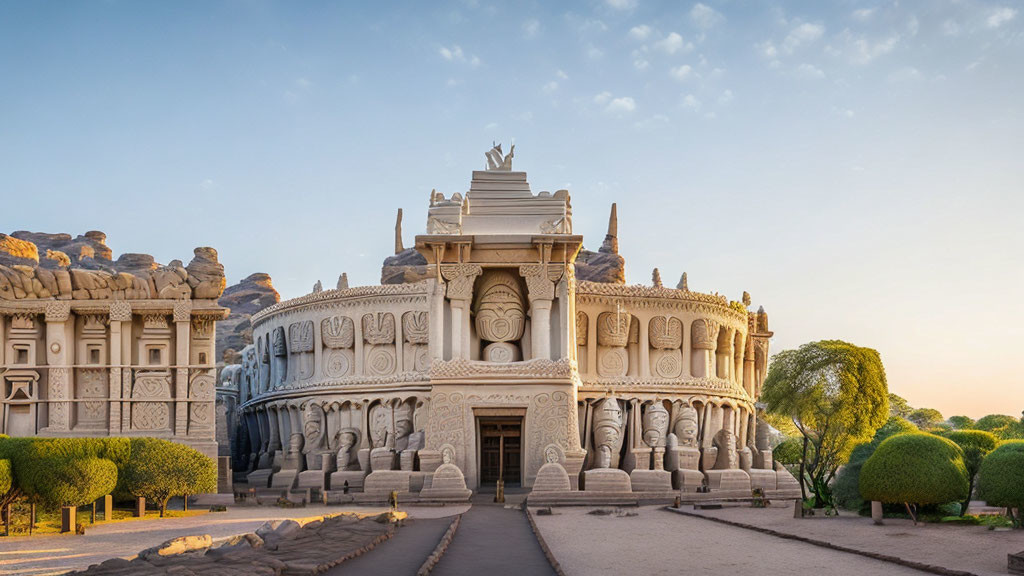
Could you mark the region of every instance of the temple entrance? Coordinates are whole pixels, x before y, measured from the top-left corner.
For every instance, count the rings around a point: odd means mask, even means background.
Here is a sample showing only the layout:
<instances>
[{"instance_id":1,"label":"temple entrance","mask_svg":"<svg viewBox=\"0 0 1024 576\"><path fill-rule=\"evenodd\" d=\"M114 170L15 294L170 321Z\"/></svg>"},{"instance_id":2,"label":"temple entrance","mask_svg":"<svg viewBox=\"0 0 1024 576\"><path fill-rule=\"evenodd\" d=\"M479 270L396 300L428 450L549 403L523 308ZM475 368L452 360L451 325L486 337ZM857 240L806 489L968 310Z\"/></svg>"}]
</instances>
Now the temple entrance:
<instances>
[{"instance_id":1,"label":"temple entrance","mask_svg":"<svg viewBox=\"0 0 1024 576\"><path fill-rule=\"evenodd\" d=\"M478 421L480 445L480 488L494 487L499 479L503 479L506 486L520 486L522 482L522 417L480 417Z\"/></svg>"}]
</instances>

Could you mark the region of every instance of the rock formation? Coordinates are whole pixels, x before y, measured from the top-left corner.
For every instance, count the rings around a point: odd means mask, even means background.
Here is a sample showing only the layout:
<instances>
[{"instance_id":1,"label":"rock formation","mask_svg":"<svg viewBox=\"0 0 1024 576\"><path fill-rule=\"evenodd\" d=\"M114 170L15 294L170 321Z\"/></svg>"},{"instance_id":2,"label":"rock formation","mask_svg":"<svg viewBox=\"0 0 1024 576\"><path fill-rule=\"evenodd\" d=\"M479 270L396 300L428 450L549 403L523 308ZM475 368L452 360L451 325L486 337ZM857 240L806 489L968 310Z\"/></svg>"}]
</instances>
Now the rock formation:
<instances>
[{"instance_id":1,"label":"rock formation","mask_svg":"<svg viewBox=\"0 0 1024 576\"><path fill-rule=\"evenodd\" d=\"M604 283L625 284L625 265L624 258L618 254L617 223L617 206L613 203L611 209L607 233L598 253L584 249L580 251L577 257L575 273L578 280Z\"/></svg>"},{"instance_id":2,"label":"rock formation","mask_svg":"<svg viewBox=\"0 0 1024 576\"><path fill-rule=\"evenodd\" d=\"M395 284L412 283L432 277L433 271L428 268L426 259L413 248L408 248L385 259L382 267L381 278L381 284Z\"/></svg>"},{"instance_id":3,"label":"rock formation","mask_svg":"<svg viewBox=\"0 0 1024 576\"><path fill-rule=\"evenodd\" d=\"M247 345L252 343L252 331L250 321L252 315L280 301L280 296L273 286L271 277L264 273L254 273L239 282L225 289L217 304L231 309L228 318L218 323L216 348L217 359L223 359L228 363L237 363L240 359L239 352ZM229 356L225 359L225 351Z\"/></svg>"}]
</instances>

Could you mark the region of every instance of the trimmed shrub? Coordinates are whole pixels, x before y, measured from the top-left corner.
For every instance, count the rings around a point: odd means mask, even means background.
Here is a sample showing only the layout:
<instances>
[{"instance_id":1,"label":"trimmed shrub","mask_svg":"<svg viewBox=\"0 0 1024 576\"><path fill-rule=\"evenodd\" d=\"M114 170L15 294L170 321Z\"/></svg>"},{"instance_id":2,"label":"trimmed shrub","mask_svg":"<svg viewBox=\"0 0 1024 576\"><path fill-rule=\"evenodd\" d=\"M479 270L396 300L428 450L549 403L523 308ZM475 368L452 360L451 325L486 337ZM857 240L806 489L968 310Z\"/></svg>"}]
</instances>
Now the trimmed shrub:
<instances>
[{"instance_id":1,"label":"trimmed shrub","mask_svg":"<svg viewBox=\"0 0 1024 576\"><path fill-rule=\"evenodd\" d=\"M964 515L969 505L971 496L974 492L976 477L980 469L982 462L986 455L996 448L999 440L992 433L979 430L956 430L942 435L961 447L964 453L963 457L969 480L968 495L961 504L960 514Z\"/></svg>"},{"instance_id":2,"label":"trimmed shrub","mask_svg":"<svg viewBox=\"0 0 1024 576\"><path fill-rule=\"evenodd\" d=\"M10 461L5 459L0 461L0 498L8 492L9 492L12 486L12 477Z\"/></svg>"},{"instance_id":3,"label":"trimmed shrub","mask_svg":"<svg viewBox=\"0 0 1024 576\"><path fill-rule=\"evenodd\" d=\"M160 505L162 515L168 499L173 496L216 492L217 472L216 463L210 458L190 447L165 440L150 438L137 438L131 440L131 457L124 471L124 489L133 496L145 498Z\"/></svg>"},{"instance_id":4,"label":"trimmed shrub","mask_svg":"<svg viewBox=\"0 0 1024 576\"><path fill-rule=\"evenodd\" d=\"M968 495L968 476L963 460L963 450L952 441L935 435L923 433L907 433L893 436L883 441L861 468L859 485L862 498L889 503L903 503L908 506L913 505L942 504L963 501Z\"/></svg>"},{"instance_id":5,"label":"trimmed shrub","mask_svg":"<svg viewBox=\"0 0 1024 576\"><path fill-rule=\"evenodd\" d=\"M914 432L918 430L913 423L899 416L891 416L886 423L876 431L871 441L857 445L853 450L847 464L840 469L833 487L833 492L837 505L855 510L864 508L867 504L860 494L859 479L863 465L875 451L881 442L894 435L903 433Z\"/></svg>"},{"instance_id":6,"label":"trimmed shrub","mask_svg":"<svg viewBox=\"0 0 1024 576\"><path fill-rule=\"evenodd\" d=\"M1024 441L1008 441L1001 444L983 459L978 477L978 495L990 505L1007 507L1016 527L1021 525L1021 509L1024 509ZM1015 515L1013 508L1019 509Z\"/></svg>"},{"instance_id":7,"label":"trimmed shrub","mask_svg":"<svg viewBox=\"0 0 1024 576\"><path fill-rule=\"evenodd\" d=\"M32 462L33 471L29 474L36 480L33 484L31 492L26 490L28 494L37 498L44 506L55 507L64 506L80 506L93 502L98 498L111 492L117 483L117 467L112 461L100 458L76 458L36 460Z\"/></svg>"}]
</instances>

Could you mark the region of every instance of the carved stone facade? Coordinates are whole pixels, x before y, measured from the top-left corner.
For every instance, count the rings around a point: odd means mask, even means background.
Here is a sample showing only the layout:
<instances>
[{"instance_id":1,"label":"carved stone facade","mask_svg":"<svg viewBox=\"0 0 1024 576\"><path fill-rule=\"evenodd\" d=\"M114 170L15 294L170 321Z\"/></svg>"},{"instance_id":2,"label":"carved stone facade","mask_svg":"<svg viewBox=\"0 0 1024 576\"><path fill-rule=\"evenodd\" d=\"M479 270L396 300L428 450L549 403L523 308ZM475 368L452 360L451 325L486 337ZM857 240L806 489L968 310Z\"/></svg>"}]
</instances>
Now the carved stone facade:
<instances>
[{"instance_id":1,"label":"carved stone facade","mask_svg":"<svg viewBox=\"0 0 1024 576\"><path fill-rule=\"evenodd\" d=\"M426 263L427 277L410 283L319 291L278 304L252 316L254 344L242 352L243 364L237 367L240 433L234 459L257 488L293 477L274 462L296 467L295 485L372 492L388 488L415 491L441 466L462 471L469 489L497 481L534 487L543 466L555 485L597 492L625 487L693 491L702 484L713 487L757 484L775 473L765 448L754 440L758 429L755 404L765 372L768 339L767 316L720 296L670 288L576 281L574 269L583 238L573 235L569 194L565 192L532 194L525 173L511 170L511 158L494 149L487 158L492 169L474 172L469 192L449 195L431 192L426 235L416 236L414 249ZM288 439L298 436L306 458L291 457ZM436 493L436 487L422 490L421 498Z\"/></svg>"}]
</instances>

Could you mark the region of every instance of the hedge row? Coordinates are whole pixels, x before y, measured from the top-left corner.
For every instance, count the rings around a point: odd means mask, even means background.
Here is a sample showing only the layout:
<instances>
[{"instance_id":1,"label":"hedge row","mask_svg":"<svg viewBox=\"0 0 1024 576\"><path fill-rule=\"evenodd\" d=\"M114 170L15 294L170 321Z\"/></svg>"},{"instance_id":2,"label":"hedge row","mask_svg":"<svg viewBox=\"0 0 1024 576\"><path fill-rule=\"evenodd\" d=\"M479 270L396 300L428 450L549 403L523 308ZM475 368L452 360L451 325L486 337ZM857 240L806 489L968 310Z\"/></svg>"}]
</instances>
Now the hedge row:
<instances>
[{"instance_id":1,"label":"hedge row","mask_svg":"<svg viewBox=\"0 0 1024 576\"><path fill-rule=\"evenodd\" d=\"M0 462L8 460L7 473L9 485L0 495L16 490L29 499L45 506L83 505L110 493L123 497L143 497L163 507L171 496L212 492L216 490L216 465L214 461L190 447L160 439L149 438L0 438ZM4 486L3 469L0 465L0 489Z\"/></svg>"}]
</instances>

